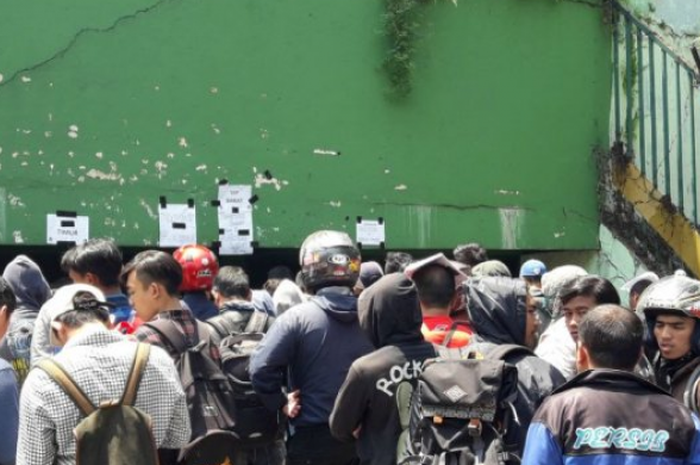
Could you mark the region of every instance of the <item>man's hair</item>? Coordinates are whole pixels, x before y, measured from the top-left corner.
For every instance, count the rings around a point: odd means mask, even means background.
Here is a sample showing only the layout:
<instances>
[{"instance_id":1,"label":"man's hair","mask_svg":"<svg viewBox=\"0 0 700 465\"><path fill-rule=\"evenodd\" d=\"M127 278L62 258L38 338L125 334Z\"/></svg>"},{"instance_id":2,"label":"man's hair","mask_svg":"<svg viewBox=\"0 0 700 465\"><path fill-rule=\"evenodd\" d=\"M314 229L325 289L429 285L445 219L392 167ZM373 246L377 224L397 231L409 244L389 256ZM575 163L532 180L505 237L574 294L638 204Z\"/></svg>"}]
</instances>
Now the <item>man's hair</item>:
<instances>
[{"instance_id":1,"label":"man's hair","mask_svg":"<svg viewBox=\"0 0 700 465\"><path fill-rule=\"evenodd\" d=\"M17 304L15 295L10 285L4 278L0 276L0 307L5 306L7 307L7 315L10 315L15 309Z\"/></svg>"},{"instance_id":2,"label":"man's hair","mask_svg":"<svg viewBox=\"0 0 700 465\"><path fill-rule=\"evenodd\" d=\"M214 280L213 289L225 298L236 298L247 299L251 292L250 288L249 277L242 268L235 266L224 266L219 271Z\"/></svg>"},{"instance_id":3,"label":"man's hair","mask_svg":"<svg viewBox=\"0 0 700 465\"><path fill-rule=\"evenodd\" d=\"M89 240L82 244L77 245L67 251L63 256L61 260L61 267L66 273L73 271L82 275L89 273L94 274L99 280L101 285L106 286L115 286L119 284L119 279L122 268L123 258L120 250L112 239L104 238L96 238Z\"/></svg>"},{"instance_id":4,"label":"man's hair","mask_svg":"<svg viewBox=\"0 0 700 465\"><path fill-rule=\"evenodd\" d=\"M453 252L454 259L459 262L472 267L488 260L487 252L479 243L469 243L467 244L463 244L456 247Z\"/></svg>"},{"instance_id":5,"label":"man's hair","mask_svg":"<svg viewBox=\"0 0 700 465\"><path fill-rule=\"evenodd\" d=\"M413 256L407 253L403 252L388 252L386 256L384 269L384 273L388 274L396 272L403 272L407 266L413 262Z\"/></svg>"},{"instance_id":6,"label":"man's hair","mask_svg":"<svg viewBox=\"0 0 700 465\"><path fill-rule=\"evenodd\" d=\"M287 279L294 280L294 274L290 268L283 265L279 265L272 268L268 271L267 276L268 280L275 279L280 280Z\"/></svg>"},{"instance_id":7,"label":"man's hair","mask_svg":"<svg viewBox=\"0 0 700 465\"><path fill-rule=\"evenodd\" d=\"M590 359L597 367L632 371L638 362L643 344L644 328L640 318L634 313L618 305L607 304L595 307L586 314L579 326L579 341L587 349Z\"/></svg>"},{"instance_id":8,"label":"man's hair","mask_svg":"<svg viewBox=\"0 0 700 465\"><path fill-rule=\"evenodd\" d=\"M416 271L413 276L413 280L415 284L420 302L427 306L441 308L447 308L454 297L456 291L455 282L455 278L452 272L443 266L437 265L429 265Z\"/></svg>"},{"instance_id":9,"label":"man's hair","mask_svg":"<svg viewBox=\"0 0 700 465\"><path fill-rule=\"evenodd\" d=\"M653 283L653 280L644 279L637 282L630 288L629 295L631 296L636 294L637 295L641 295L642 292Z\"/></svg>"},{"instance_id":10,"label":"man's hair","mask_svg":"<svg viewBox=\"0 0 700 465\"><path fill-rule=\"evenodd\" d=\"M596 305L609 304L620 305L620 299L619 294L611 282L604 278L592 275L580 277L568 282L560 288L558 295L559 300L563 306L574 298L582 296L591 297L595 300Z\"/></svg>"},{"instance_id":11,"label":"man's hair","mask_svg":"<svg viewBox=\"0 0 700 465\"><path fill-rule=\"evenodd\" d=\"M78 328L87 323L96 322L100 322L104 324L108 324L110 317L109 309L96 299L92 293L85 291L76 293L72 301L74 309L62 314L56 318L56 321L70 328Z\"/></svg>"},{"instance_id":12,"label":"man's hair","mask_svg":"<svg viewBox=\"0 0 700 465\"><path fill-rule=\"evenodd\" d=\"M174 296L178 294L178 290L181 284L183 276L182 267L170 254L156 250L148 250L139 253L125 266L121 275L122 286L125 287L129 275L134 272L137 279L147 286L155 282L163 286L168 294Z\"/></svg>"}]
</instances>

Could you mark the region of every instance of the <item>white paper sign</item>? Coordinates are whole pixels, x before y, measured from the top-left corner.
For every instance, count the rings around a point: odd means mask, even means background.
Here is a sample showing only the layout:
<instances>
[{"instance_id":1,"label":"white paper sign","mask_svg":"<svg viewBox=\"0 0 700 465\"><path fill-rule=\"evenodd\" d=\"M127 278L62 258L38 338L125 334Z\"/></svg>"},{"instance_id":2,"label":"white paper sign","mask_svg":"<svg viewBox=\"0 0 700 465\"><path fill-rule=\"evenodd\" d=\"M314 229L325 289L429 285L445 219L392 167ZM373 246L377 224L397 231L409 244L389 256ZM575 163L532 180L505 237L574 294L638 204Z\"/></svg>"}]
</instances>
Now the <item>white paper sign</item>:
<instances>
[{"instance_id":1,"label":"white paper sign","mask_svg":"<svg viewBox=\"0 0 700 465\"><path fill-rule=\"evenodd\" d=\"M253 248L252 244L253 240L253 235L252 230L236 230L222 234L219 237L221 245L219 251L219 255L251 255L253 252Z\"/></svg>"},{"instance_id":2,"label":"white paper sign","mask_svg":"<svg viewBox=\"0 0 700 465\"><path fill-rule=\"evenodd\" d=\"M378 246L385 242L385 225L383 221L381 222L377 220L363 220L356 224L356 241L364 246Z\"/></svg>"},{"instance_id":3,"label":"white paper sign","mask_svg":"<svg viewBox=\"0 0 700 465\"><path fill-rule=\"evenodd\" d=\"M219 210L219 215L241 214L252 211L252 205L249 203L252 196L252 186L248 185L219 185L218 199L220 203Z\"/></svg>"},{"instance_id":4,"label":"white paper sign","mask_svg":"<svg viewBox=\"0 0 700 465\"><path fill-rule=\"evenodd\" d=\"M221 245L219 251L219 255L249 255L253 253L253 248L251 244L253 240L253 208L250 202L252 195L252 185L221 185L219 187L218 198L219 202L218 211L219 229L224 231L219 237Z\"/></svg>"},{"instance_id":5,"label":"white paper sign","mask_svg":"<svg viewBox=\"0 0 700 465\"><path fill-rule=\"evenodd\" d=\"M159 206L159 216L160 236L159 245L162 247L177 247L188 244L193 244L197 242L196 223L196 207L190 207L186 204L167 204L165 207Z\"/></svg>"},{"instance_id":6,"label":"white paper sign","mask_svg":"<svg viewBox=\"0 0 700 465\"><path fill-rule=\"evenodd\" d=\"M70 217L64 216L58 216L50 213L47 217L47 238L46 240L48 244L56 244L60 242L73 242L77 244L85 242L89 239L89 217L85 216Z\"/></svg>"}]
</instances>

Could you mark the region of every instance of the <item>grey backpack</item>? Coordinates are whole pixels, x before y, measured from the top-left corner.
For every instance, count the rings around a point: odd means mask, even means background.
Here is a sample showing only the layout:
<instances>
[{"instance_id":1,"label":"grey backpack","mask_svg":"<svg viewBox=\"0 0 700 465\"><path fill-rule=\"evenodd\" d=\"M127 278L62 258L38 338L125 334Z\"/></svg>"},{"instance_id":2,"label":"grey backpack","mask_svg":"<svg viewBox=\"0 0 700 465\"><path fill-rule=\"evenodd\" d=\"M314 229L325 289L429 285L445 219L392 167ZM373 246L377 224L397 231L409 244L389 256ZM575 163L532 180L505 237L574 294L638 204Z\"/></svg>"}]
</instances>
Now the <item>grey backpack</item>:
<instances>
[{"instance_id":1,"label":"grey backpack","mask_svg":"<svg viewBox=\"0 0 700 465\"><path fill-rule=\"evenodd\" d=\"M466 349L450 349L440 348L440 357L427 361L410 397L410 415L400 415L403 424L408 420L408 434L404 434L398 445L397 464L448 465L509 465L521 463L515 452L518 446L505 444L504 437L510 427L518 424L517 414L513 405L517 395L518 378L516 367L505 362L505 358L516 353L532 355L530 349L515 345L502 345L489 352L486 358ZM405 393L397 393L397 397L407 398Z\"/></svg>"}]
</instances>

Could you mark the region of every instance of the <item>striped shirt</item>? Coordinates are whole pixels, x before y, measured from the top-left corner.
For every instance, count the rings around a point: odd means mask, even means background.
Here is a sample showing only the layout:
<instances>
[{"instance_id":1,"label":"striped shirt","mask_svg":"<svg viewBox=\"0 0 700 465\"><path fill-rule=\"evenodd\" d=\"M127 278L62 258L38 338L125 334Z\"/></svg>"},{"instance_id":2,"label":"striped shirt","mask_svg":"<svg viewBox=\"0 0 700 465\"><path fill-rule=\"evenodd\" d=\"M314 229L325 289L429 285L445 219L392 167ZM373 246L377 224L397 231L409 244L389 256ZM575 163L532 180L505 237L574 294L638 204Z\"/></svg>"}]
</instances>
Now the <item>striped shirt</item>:
<instances>
[{"instance_id":1,"label":"striped shirt","mask_svg":"<svg viewBox=\"0 0 700 465\"><path fill-rule=\"evenodd\" d=\"M82 419L82 414L64 391L42 369L34 368L30 373L23 387L20 400L20 421L17 451L17 465L75 465L75 441L73 430ZM96 406L107 401L121 398L135 354L136 343L128 340L122 335L101 326L92 326L73 336L55 358ZM169 449L180 449L188 443L191 433L185 397L172 361L163 350L152 348L137 394L135 406L151 417L155 443L158 448Z\"/></svg>"}]
</instances>

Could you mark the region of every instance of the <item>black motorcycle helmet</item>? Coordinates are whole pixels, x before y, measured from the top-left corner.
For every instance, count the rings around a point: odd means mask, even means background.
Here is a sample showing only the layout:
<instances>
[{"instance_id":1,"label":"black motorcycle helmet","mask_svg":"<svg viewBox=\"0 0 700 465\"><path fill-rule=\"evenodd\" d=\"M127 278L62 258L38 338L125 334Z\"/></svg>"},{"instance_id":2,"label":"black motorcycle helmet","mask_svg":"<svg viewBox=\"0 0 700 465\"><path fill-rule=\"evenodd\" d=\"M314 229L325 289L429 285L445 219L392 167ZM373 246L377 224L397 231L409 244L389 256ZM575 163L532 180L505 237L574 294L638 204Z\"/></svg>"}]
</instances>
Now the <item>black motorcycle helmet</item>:
<instances>
[{"instance_id":1,"label":"black motorcycle helmet","mask_svg":"<svg viewBox=\"0 0 700 465\"><path fill-rule=\"evenodd\" d=\"M361 259L359 250L347 233L336 231L324 230L315 232L308 236L302 244L299 257L303 282L306 288L313 293L323 288L333 286L353 287L359 278Z\"/></svg>"}]
</instances>

